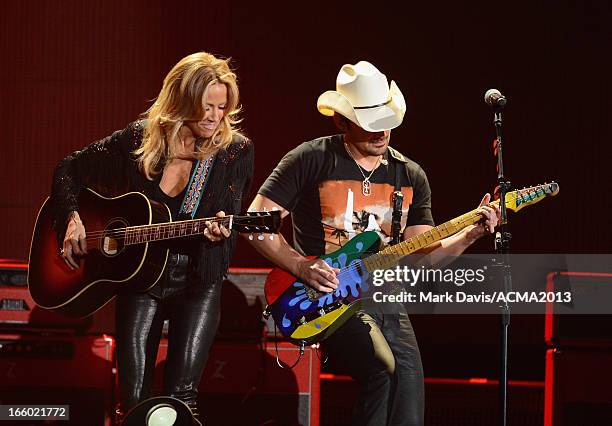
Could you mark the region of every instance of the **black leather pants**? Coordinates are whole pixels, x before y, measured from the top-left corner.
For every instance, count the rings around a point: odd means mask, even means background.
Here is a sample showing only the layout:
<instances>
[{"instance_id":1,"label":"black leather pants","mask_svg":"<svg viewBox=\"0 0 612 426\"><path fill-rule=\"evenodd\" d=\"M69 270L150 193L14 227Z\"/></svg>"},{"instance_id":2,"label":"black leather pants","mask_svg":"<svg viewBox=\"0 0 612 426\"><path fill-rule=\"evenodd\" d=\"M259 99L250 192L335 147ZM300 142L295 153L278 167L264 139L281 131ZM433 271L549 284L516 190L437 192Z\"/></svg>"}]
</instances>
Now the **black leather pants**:
<instances>
[{"instance_id":1,"label":"black leather pants","mask_svg":"<svg viewBox=\"0 0 612 426\"><path fill-rule=\"evenodd\" d=\"M416 339L408 316L404 308L398 305L396 313L382 313L374 309L366 308L352 317L323 343L333 367L353 377L360 386L360 393L354 407L352 425L377 426L422 426L424 422L424 380L421 359Z\"/></svg>"},{"instance_id":2,"label":"black leather pants","mask_svg":"<svg viewBox=\"0 0 612 426\"><path fill-rule=\"evenodd\" d=\"M198 418L197 401L198 387L219 322L221 289L222 281L211 283L201 283L192 273L189 257L182 255L171 254L164 277L153 289L146 293L126 293L118 296L116 313L118 374L120 391L120 412L125 413L139 402L151 396L156 358L164 320L169 318L168 347L164 377L163 394L175 397L186 403Z\"/></svg>"}]
</instances>

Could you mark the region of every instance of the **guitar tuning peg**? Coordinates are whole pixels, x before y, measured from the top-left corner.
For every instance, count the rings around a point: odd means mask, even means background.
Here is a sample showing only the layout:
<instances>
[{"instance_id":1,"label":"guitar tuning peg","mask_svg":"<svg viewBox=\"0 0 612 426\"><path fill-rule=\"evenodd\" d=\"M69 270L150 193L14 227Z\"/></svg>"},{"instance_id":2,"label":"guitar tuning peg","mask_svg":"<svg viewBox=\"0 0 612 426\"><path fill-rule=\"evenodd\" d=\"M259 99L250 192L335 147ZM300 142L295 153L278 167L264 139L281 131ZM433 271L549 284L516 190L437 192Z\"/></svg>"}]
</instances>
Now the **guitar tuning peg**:
<instances>
[{"instance_id":1,"label":"guitar tuning peg","mask_svg":"<svg viewBox=\"0 0 612 426\"><path fill-rule=\"evenodd\" d=\"M253 234L251 234L253 233L249 234L248 239L249 241L253 241L254 237L253 239Z\"/></svg>"},{"instance_id":2,"label":"guitar tuning peg","mask_svg":"<svg viewBox=\"0 0 612 426\"><path fill-rule=\"evenodd\" d=\"M272 241L274 240L274 238L273 234L269 234L269 240Z\"/></svg>"},{"instance_id":3,"label":"guitar tuning peg","mask_svg":"<svg viewBox=\"0 0 612 426\"><path fill-rule=\"evenodd\" d=\"M265 239L264 238L263 234L259 234L257 238L260 242L261 241Z\"/></svg>"}]
</instances>

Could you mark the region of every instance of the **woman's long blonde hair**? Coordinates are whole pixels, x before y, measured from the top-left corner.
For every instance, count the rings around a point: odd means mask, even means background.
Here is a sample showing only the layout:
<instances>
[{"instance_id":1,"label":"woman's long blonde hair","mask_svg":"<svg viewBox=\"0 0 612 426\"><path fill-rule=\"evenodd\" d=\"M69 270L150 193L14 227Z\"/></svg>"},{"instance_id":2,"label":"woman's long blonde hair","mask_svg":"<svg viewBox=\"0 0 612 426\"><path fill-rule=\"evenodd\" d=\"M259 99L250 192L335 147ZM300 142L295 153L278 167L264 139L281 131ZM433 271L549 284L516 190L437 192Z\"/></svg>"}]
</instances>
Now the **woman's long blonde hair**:
<instances>
[{"instance_id":1,"label":"woman's long blonde hair","mask_svg":"<svg viewBox=\"0 0 612 426\"><path fill-rule=\"evenodd\" d=\"M206 52L198 52L185 57L174 66L164 79L163 86L154 103L143 115L148 120L144 130L142 145L135 151L140 170L150 179L161 172L161 163L176 156L175 144L168 143L178 137L178 133L185 121L200 120L204 117L206 93L211 84L225 84L227 88L227 102L224 115L219 127L212 136L196 146L194 154L195 159L204 159L218 149L224 149L231 143L234 135L240 131L236 126L239 121L238 114L240 110L239 101L239 94L236 75L229 67L229 59L220 59Z\"/></svg>"}]
</instances>

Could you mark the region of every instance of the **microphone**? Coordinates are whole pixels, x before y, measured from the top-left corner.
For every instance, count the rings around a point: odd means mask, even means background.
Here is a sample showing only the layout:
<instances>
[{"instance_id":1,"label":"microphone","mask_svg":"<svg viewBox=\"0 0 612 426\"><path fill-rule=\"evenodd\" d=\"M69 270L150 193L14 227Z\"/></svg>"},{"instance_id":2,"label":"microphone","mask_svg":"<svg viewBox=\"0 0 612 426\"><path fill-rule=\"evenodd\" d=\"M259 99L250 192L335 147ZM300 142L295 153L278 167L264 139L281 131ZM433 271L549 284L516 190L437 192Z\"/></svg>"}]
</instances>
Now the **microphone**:
<instances>
[{"instance_id":1,"label":"microphone","mask_svg":"<svg viewBox=\"0 0 612 426\"><path fill-rule=\"evenodd\" d=\"M507 100L501 93L498 89L490 89L485 92L484 98L485 102L490 106L496 108L503 108L506 104Z\"/></svg>"}]
</instances>

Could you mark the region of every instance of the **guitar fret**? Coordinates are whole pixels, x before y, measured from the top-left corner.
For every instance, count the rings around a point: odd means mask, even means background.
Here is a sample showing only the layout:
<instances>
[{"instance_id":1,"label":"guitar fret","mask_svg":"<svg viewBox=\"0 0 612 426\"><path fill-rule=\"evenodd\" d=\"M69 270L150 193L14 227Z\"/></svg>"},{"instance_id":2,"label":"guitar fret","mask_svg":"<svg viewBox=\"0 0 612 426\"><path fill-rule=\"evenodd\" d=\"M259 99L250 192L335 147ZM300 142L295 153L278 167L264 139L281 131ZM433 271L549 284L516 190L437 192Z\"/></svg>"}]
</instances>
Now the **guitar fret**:
<instances>
[{"instance_id":1,"label":"guitar fret","mask_svg":"<svg viewBox=\"0 0 612 426\"><path fill-rule=\"evenodd\" d=\"M398 244L396 247L398 248L399 252L398 254L405 255L406 255L410 252L408 252L403 244Z\"/></svg>"},{"instance_id":2,"label":"guitar fret","mask_svg":"<svg viewBox=\"0 0 612 426\"><path fill-rule=\"evenodd\" d=\"M454 228L455 228L453 224L452 225L452 221L449 221L444 224L445 226L446 232L447 230L448 235L452 235L454 232Z\"/></svg>"},{"instance_id":3,"label":"guitar fret","mask_svg":"<svg viewBox=\"0 0 612 426\"><path fill-rule=\"evenodd\" d=\"M438 240L442 239L443 238L438 227L435 227L430 230L430 231L434 237L435 238ZM434 232L437 232L437 234L436 236Z\"/></svg>"},{"instance_id":4,"label":"guitar fret","mask_svg":"<svg viewBox=\"0 0 612 426\"><path fill-rule=\"evenodd\" d=\"M427 231L424 235L425 241L428 242L428 244L433 244L431 243L435 242L435 238L431 232L432 231ZM431 238L431 241L429 242L428 241L429 238Z\"/></svg>"}]
</instances>

